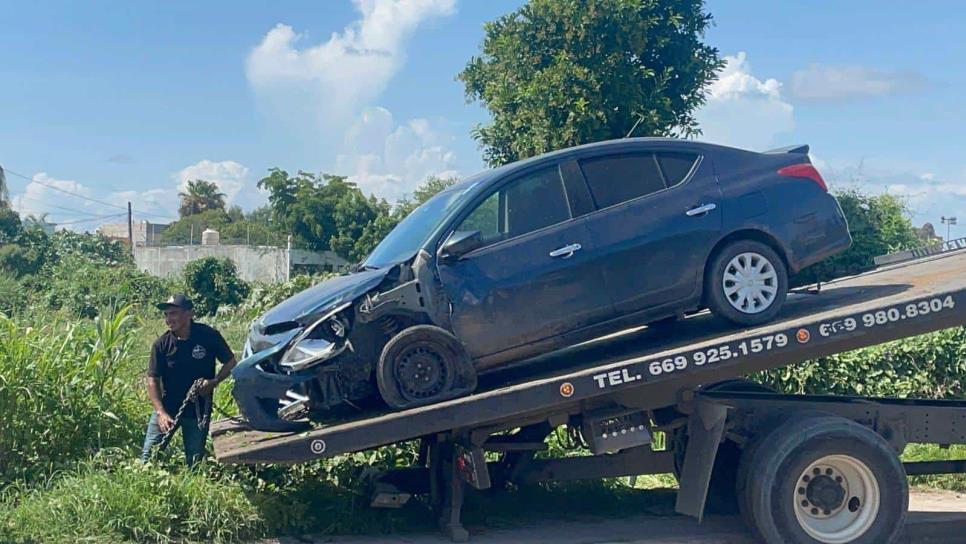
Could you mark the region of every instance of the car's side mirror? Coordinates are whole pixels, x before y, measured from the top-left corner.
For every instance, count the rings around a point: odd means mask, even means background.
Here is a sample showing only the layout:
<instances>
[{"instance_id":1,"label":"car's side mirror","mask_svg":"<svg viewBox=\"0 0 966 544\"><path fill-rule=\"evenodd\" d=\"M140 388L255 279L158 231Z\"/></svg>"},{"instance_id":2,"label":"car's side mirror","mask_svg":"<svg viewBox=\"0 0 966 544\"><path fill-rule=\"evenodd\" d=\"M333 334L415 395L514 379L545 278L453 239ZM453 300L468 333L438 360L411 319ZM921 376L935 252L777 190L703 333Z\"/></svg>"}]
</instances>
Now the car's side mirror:
<instances>
[{"instance_id":1,"label":"car's side mirror","mask_svg":"<svg viewBox=\"0 0 966 544\"><path fill-rule=\"evenodd\" d=\"M480 231L455 231L447 240L440 250L439 257L445 261L453 261L457 260L466 254L483 245L483 240Z\"/></svg>"}]
</instances>

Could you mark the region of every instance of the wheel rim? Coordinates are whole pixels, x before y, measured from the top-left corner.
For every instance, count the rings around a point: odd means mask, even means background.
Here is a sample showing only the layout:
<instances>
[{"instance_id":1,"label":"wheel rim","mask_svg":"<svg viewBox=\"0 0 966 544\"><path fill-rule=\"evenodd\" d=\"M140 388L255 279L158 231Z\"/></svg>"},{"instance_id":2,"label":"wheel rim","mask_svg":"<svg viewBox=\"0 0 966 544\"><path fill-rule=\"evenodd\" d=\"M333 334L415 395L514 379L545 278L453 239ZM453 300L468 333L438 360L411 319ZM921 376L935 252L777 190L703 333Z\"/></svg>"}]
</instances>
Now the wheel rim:
<instances>
[{"instance_id":1,"label":"wheel rim","mask_svg":"<svg viewBox=\"0 0 966 544\"><path fill-rule=\"evenodd\" d=\"M738 255L730 260L724 271L722 284L725 296L733 308L743 313L750 314L756 314L766 310L773 305L778 289L778 276L774 265L765 257L758 253L752 252L746 252Z\"/></svg>"},{"instance_id":2,"label":"wheel rim","mask_svg":"<svg viewBox=\"0 0 966 544\"><path fill-rule=\"evenodd\" d=\"M452 379L452 371L444 356L431 346L420 344L412 347L400 355L395 366L395 376L400 386L400 390L404 397L410 400L422 400L434 397L447 389Z\"/></svg>"},{"instance_id":3,"label":"wheel rim","mask_svg":"<svg viewBox=\"0 0 966 544\"><path fill-rule=\"evenodd\" d=\"M880 501L879 488L874 475L867 465L858 459L845 455L832 455L823 457L811 463L800 475L792 492L796 517L801 527L809 536L825 544L844 544L853 541L863 535L874 523L878 513Z\"/></svg>"}]
</instances>

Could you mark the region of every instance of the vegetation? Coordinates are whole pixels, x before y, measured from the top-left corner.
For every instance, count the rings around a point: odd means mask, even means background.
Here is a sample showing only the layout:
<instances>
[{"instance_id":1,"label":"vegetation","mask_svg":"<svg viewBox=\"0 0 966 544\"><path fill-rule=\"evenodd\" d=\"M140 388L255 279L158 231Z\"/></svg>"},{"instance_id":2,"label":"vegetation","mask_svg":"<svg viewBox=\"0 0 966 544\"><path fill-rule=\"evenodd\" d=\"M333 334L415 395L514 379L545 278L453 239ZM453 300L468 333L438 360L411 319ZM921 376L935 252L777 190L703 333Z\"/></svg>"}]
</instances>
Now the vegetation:
<instances>
[{"instance_id":1,"label":"vegetation","mask_svg":"<svg viewBox=\"0 0 966 544\"><path fill-rule=\"evenodd\" d=\"M180 201L179 214L182 218L208 211L218 210L225 211L224 193L221 193L215 183L203 180L193 180L187 182L186 192L179 192Z\"/></svg>"},{"instance_id":2,"label":"vegetation","mask_svg":"<svg viewBox=\"0 0 966 544\"><path fill-rule=\"evenodd\" d=\"M481 56L472 58L458 77L464 83L467 99L480 101L492 114L492 121L477 128L473 135L482 144L485 161L495 166L569 146L623 137L639 122L635 134L647 136L695 135L701 132L692 113L705 102L704 89L723 65L716 49L702 42L704 32L711 23L711 16L703 10L703 0L675 0L660 2L641 0L604 0L572 1L532 0L513 12L486 24Z\"/></svg>"},{"instance_id":3,"label":"vegetation","mask_svg":"<svg viewBox=\"0 0 966 544\"><path fill-rule=\"evenodd\" d=\"M184 277L188 296L194 301L196 314L203 316L214 315L221 306L239 305L247 296L250 290L249 285L238 277L235 264L231 260L208 257L189 262L184 269Z\"/></svg>"}]
</instances>

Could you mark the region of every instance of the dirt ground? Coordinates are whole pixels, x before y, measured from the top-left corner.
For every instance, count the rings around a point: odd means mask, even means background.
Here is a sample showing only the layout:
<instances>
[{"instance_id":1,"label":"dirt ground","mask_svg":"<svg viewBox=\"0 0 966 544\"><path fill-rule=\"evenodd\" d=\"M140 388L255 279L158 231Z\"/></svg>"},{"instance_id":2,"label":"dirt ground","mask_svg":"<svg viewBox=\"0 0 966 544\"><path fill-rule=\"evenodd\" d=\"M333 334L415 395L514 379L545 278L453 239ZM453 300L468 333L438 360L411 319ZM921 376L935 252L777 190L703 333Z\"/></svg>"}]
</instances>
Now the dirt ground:
<instances>
[{"instance_id":1,"label":"dirt ground","mask_svg":"<svg viewBox=\"0 0 966 544\"><path fill-rule=\"evenodd\" d=\"M679 516L641 515L616 519L593 519L574 521L535 519L530 523L509 529L488 530L484 527L469 526L472 544L605 544L614 543L637 544L756 544L738 517L709 516L700 526L692 519ZM900 542L913 544L966 543L966 495L952 492L916 490L910 496L910 512L904 537ZM399 536L343 537L338 536L290 538L266 541L261 544L321 544L325 543L372 544L392 542L403 544L439 544L450 542L437 532Z\"/></svg>"}]
</instances>

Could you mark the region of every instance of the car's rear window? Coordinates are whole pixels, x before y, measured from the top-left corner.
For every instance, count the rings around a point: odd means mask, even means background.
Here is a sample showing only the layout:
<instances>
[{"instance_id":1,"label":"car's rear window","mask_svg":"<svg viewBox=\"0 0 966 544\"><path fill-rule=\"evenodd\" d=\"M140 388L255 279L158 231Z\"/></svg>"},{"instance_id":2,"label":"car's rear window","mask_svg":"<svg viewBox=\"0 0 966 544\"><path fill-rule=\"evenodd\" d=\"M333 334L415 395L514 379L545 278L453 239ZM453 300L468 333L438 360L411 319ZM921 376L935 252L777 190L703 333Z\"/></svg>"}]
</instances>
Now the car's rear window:
<instances>
[{"instance_id":1,"label":"car's rear window","mask_svg":"<svg viewBox=\"0 0 966 544\"><path fill-rule=\"evenodd\" d=\"M657 157L664 175L668 187L672 187L682 182L690 172L697 158L696 154L673 152L659 152Z\"/></svg>"},{"instance_id":2,"label":"car's rear window","mask_svg":"<svg viewBox=\"0 0 966 544\"><path fill-rule=\"evenodd\" d=\"M598 208L604 208L661 190L665 187L652 153L640 153L638 154L614 155L582 160L580 165Z\"/></svg>"}]
</instances>

